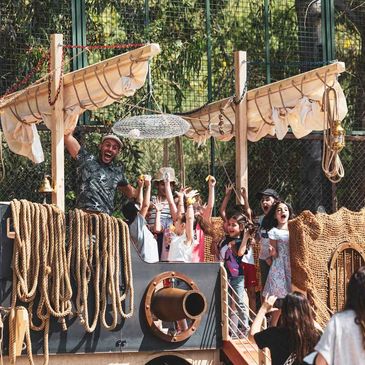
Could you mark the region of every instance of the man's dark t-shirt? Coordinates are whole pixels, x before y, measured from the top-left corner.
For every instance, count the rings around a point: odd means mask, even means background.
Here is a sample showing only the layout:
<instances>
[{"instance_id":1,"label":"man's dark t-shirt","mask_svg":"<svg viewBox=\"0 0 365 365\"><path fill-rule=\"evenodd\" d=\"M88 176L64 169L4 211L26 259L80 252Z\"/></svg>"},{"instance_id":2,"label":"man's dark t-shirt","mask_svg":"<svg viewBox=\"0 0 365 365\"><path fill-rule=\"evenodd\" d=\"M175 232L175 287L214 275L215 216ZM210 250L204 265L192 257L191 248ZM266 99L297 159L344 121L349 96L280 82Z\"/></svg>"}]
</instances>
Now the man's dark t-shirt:
<instances>
[{"instance_id":1,"label":"man's dark t-shirt","mask_svg":"<svg viewBox=\"0 0 365 365\"><path fill-rule=\"evenodd\" d=\"M266 328L267 329L255 334L254 337L256 343L261 350L266 347L270 349L271 357L272 361L272 365L283 365L293 351L294 348L291 336L289 331L287 328L273 327ZM297 360L292 364L298 365L300 364Z\"/></svg>"},{"instance_id":2,"label":"man's dark t-shirt","mask_svg":"<svg viewBox=\"0 0 365 365\"><path fill-rule=\"evenodd\" d=\"M125 176L123 166L114 166L114 164L105 164L97 157L88 153L85 149L81 148L76 158L77 174L77 200L76 204L77 208L106 213L110 215L113 213L115 192L118 186L124 186L128 185L128 181Z\"/></svg>"}]
</instances>

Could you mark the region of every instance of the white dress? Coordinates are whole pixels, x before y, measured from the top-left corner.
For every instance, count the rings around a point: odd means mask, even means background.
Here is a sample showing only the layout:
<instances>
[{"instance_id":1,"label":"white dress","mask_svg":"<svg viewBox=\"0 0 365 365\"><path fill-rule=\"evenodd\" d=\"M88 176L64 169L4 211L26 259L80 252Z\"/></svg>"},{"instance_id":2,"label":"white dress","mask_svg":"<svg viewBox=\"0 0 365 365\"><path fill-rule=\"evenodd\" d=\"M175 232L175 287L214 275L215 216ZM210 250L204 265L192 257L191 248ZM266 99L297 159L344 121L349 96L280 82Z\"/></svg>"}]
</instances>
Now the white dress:
<instances>
[{"instance_id":1,"label":"white dress","mask_svg":"<svg viewBox=\"0 0 365 365\"><path fill-rule=\"evenodd\" d=\"M193 241L193 243L189 245L186 244L187 238L185 233L181 235L176 235L175 233L171 233L171 240L170 247L168 253L168 261L191 262L193 262L193 249L198 243L197 241Z\"/></svg>"},{"instance_id":2,"label":"white dress","mask_svg":"<svg viewBox=\"0 0 365 365\"><path fill-rule=\"evenodd\" d=\"M330 319L324 332L315 348L325 359L329 365L365 365L365 353L360 326L355 323L355 312L352 310L347 310L336 314Z\"/></svg>"},{"instance_id":3,"label":"white dress","mask_svg":"<svg viewBox=\"0 0 365 365\"><path fill-rule=\"evenodd\" d=\"M287 294L291 292L291 269L290 264L289 241L289 231L280 229L273 227L268 233L270 239L277 241L277 250L278 256L274 258L272 263L262 295L265 296L266 294L278 296L276 297L280 298L284 298Z\"/></svg>"}]
</instances>

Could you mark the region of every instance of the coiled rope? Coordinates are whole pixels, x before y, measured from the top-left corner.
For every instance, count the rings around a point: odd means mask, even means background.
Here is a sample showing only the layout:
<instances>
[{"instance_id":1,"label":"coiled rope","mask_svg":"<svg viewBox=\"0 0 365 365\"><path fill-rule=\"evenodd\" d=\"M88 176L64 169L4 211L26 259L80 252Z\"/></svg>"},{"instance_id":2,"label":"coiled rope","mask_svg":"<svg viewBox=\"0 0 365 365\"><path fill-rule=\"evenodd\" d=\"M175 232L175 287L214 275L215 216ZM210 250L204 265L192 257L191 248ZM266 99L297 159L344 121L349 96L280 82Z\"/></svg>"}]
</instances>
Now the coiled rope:
<instances>
[{"instance_id":1,"label":"coiled rope","mask_svg":"<svg viewBox=\"0 0 365 365\"><path fill-rule=\"evenodd\" d=\"M33 364L31 343L29 330L44 331L44 364L48 364L48 342L50 318L52 316L58 319L63 330L67 329L65 319L71 312L72 307L71 302L72 292L67 260L65 244L65 218L63 212L53 205L43 205L22 200L12 200L11 207L15 236L13 250L13 286L9 325L9 336L11 345L15 343L15 315L18 301L28 303L29 326L26 331L27 355L31 364ZM11 364L16 362L15 346L10 346L9 353ZM36 313L38 325L36 325L33 317Z\"/></svg>"},{"instance_id":2,"label":"coiled rope","mask_svg":"<svg viewBox=\"0 0 365 365\"><path fill-rule=\"evenodd\" d=\"M13 287L9 321L9 351L10 363L16 363L15 335L16 310L25 308L17 306L20 302L27 303L29 322L25 335L27 352L29 363L33 365L30 329L37 331L44 330L44 364L47 365L49 360L48 343L50 320L51 316L57 319L63 330L67 329L65 317L72 314L72 300L71 273L73 274L77 285L75 300L75 311L87 332L94 331L99 321L104 327L111 330L117 326L119 317L128 318L133 316L134 296L128 226L120 219L113 218L106 214L91 214L78 210L70 211L69 215L70 221L69 242L66 248L65 214L54 205L38 204L23 200L12 200L11 205L13 227L15 234L13 253ZM88 297L93 297L95 307L91 325L89 322ZM107 305L109 318L110 307L112 320L109 324L106 319ZM124 303L128 296L129 310L126 312ZM89 284L92 279L93 287ZM89 293L90 288L94 293ZM121 261L123 266L121 271Z\"/></svg>"},{"instance_id":3,"label":"coiled rope","mask_svg":"<svg viewBox=\"0 0 365 365\"><path fill-rule=\"evenodd\" d=\"M112 330L117 326L119 317L128 318L133 315L134 295L130 249L129 243L129 232L127 224L120 219L115 218L103 213L86 213L77 209L70 211L70 234L68 251L69 263L77 284L76 303L76 311L86 332L94 332L99 319L105 329ZM93 297L95 302L94 313L90 324L88 308L88 297ZM121 293L120 262L123 264L123 269L124 289ZM106 318L107 304L111 310L112 323L107 323ZM129 309L126 313L123 307L123 303L129 295ZM89 285L92 280L93 286ZM90 295L89 290L94 292Z\"/></svg>"}]
</instances>

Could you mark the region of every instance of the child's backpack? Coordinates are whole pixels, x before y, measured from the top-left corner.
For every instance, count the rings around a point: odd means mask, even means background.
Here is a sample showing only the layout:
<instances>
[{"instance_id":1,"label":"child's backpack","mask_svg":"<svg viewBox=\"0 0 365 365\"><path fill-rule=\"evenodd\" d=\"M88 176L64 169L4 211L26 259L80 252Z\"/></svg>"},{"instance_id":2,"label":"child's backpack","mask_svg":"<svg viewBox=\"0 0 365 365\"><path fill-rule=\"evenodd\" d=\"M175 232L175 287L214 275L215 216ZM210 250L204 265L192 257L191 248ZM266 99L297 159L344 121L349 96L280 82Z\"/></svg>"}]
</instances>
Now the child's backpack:
<instances>
[{"instance_id":1,"label":"child's backpack","mask_svg":"<svg viewBox=\"0 0 365 365\"><path fill-rule=\"evenodd\" d=\"M229 276L232 277L237 277L239 276L239 272L240 266L238 262L237 261L237 257L238 256L234 255L232 248L228 248L225 254L224 263L224 264Z\"/></svg>"}]
</instances>

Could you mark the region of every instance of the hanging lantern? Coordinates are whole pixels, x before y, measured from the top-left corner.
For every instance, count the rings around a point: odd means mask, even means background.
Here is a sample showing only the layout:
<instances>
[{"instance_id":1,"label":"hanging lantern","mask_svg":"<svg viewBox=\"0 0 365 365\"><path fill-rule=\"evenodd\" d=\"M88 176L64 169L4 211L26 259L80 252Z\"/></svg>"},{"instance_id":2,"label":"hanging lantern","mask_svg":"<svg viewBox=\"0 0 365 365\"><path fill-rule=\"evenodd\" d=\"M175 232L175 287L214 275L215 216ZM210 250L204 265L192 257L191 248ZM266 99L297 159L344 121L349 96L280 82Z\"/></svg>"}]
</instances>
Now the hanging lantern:
<instances>
[{"instance_id":1,"label":"hanging lantern","mask_svg":"<svg viewBox=\"0 0 365 365\"><path fill-rule=\"evenodd\" d=\"M125 118L116 122L112 129L114 133L125 138L140 139L159 139L170 138L183 135L189 130L190 124L181 117L176 115L168 114L154 114L150 115L139 115Z\"/></svg>"},{"instance_id":2,"label":"hanging lantern","mask_svg":"<svg viewBox=\"0 0 365 365\"><path fill-rule=\"evenodd\" d=\"M345 133L346 135L345 129L341 126L341 122L338 120L336 120L333 127L331 131L331 143L333 150L340 151L345 147Z\"/></svg>"}]
</instances>

